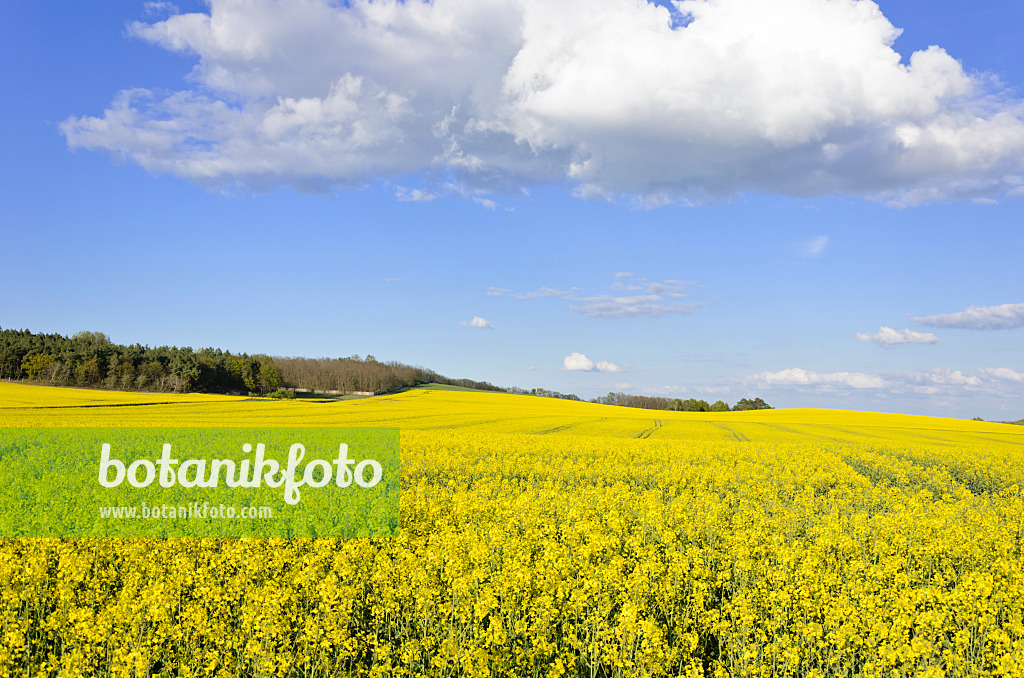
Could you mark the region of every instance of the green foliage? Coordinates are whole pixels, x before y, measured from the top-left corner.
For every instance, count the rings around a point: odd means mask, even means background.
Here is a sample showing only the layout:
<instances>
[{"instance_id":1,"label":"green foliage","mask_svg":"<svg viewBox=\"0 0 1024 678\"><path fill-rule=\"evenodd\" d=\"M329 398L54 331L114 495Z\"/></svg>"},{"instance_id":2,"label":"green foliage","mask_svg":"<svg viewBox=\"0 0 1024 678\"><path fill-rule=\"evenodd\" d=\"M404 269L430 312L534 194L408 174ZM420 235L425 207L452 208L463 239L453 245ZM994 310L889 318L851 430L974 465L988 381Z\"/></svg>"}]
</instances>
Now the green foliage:
<instances>
[{"instance_id":1,"label":"green foliage","mask_svg":"<svg viewBox=\"0 0 1024 678\"><path fill-rule=\"evenodd\" d=\"M0 328L0 379L34 379L60 386L84 386L126 390L221 393L268 395L286 387L323 392L362 392L383 393L427 383L490 391L505 391L489 383L444 377L433 371L396 362L382 362L372 355L333 359L286 358L232 353L215 348L159 347L113 344L105 334L98 332L79 332L70 337L57 334L37 334L27 330L7 330Z\"/></svg>"},{"instance_id":2,"label":"green foliage","mask_svg":"<svg viewBox=\"0 0 1024 678\"><path fill-rule=\"evenodd\" d=\"M279 399L294 399L296 396L294 391L285 389L280 389L268 394L268 397Z\"/></svg>"},{"instance_id":3,"label":"green foliage","mask_svg":"<svg viewBox=\"0 0 1024 678\"><path fill-rule=\"evenodd\" d=\"M156 347L113 344L105 334L98 332L78 332L69 338L58 334L37 334L29 331L0 329L0 378L14 379L29 378L60 386L84 386L131 390L178 392L200 391L225 393L266 390L271 391L281 386L280 373L267 356L234 355L216 349L204 349L197 352L188 347Z\"/></svg>"},{"instance_id":4,"label":"green foliage","mask_svg":"<svg viewBox=\"0 0 1024 678\"><path fill-rule=\"evenodd\" d=\"M41 379L48 374L50 369L55 361L54 357L49 354L36 354L25 358L22 366L26 375L31 379Z\"/></svg>"},{"instance_id":5,"label":"green foliage","mask_svg":"<svg viewBox=\"0 0 1024 678\"><path fill-rule=\"evenodd\" d=\"M741 398L733 408L734 411L773 409L771 406L766 403L760 397L753 399Z\"/></svg>"},{"instance_id":6,"label":"green foliage","mask_svg":"<svg viewBox=\"0 0 1024 678\"><path fill-rule=\"evenodd\" d=\"M610 392L607 396L594 399L590 402L613 405L658 410L697 412L723 412L731 410L728 404L720 399L711 405L704 399L689 398L684 400L680 398L671 399L666 397L634 395L614 392ZM759 397L754 399L741 399L732 410L740 410L773 409Z\"/></svg>"}]
</instances>

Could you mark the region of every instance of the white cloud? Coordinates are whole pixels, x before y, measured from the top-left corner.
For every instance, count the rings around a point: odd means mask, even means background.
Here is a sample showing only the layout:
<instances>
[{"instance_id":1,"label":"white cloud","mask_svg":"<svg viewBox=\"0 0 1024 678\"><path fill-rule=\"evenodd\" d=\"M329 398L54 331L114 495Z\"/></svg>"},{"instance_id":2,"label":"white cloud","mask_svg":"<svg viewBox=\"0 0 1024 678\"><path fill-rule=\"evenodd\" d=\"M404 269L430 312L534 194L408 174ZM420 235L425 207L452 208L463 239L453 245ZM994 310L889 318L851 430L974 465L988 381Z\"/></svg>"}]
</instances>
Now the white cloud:
<instances>
[{"instance_id":1,"label":"white cloud","mask_svg":"<svg viewBox=\"0 0 1024 678\"><path fill-rule=\"evenodd\" d=\"M886 380L880 376L862 373L850 372L819 373L798 368L790 368L775 372L764 372L750 378L754 381L769 386L814 386L845 387L861 389L875 389L884 388L887 384Z\"/></svg>"},{"instance_id":2,"label":"white cloud","mask_svg":"<svg viewBox=\"0 0 1024 678\"><path fill-rule=\"evenodd\" d=\"M408 202L427 202L432 201L439 197L439 194L433 192L425 191L421 189L409 189L403 186L396 186L395 196L399 201Z\"/></svg>"},{"instance_id":3,"label":"white cloud","mask_svg":"<svg viewBox=\"0 0 1024 678\"><path fill-rule=\"evenodd\" d=\"M919 385L918 389L923 388L925 392L931 393L943 391L941 387L955 387L963 389L973 390L983 386L983 380L975 375L969 375L960 370L945 368L932 368L934 369L921 370L901 373L897 376L910 386Z\"/></svg>"},{"instance_id":4,"label":"white cloud","mask_svg":"<svg viewBox=\"0 0 1024 678\"><path fill-rule=\"evenodd\" d=\"M805 257L814 258L820 257L823 253L830 239L826 236L818 236L803 244L803 251Z\"/></svg>"},{"instance_id":5,"label":"white cloud","mask_svg":"<svg viewBox=\"0 0 1024 678\"><path fill-rule=\"evenodd\" d=\"M1002 368L982 368L977 371L986 377L997 380L1024 383L1024 372L1017 371L1010 368L1000 367Z\"/></svg>"},{"instance_id":6,"label":"white cloud","mask_svg":"<svg viewBox=\"0 0 1024 678\"><path fill-rule=\"evenodd\" d=\"M559 290L542 286L539 290L528 292L517 292L508 289L495 287L489 287L487 294L491 297L496 297L507 296L519 299L528 299L550 297L570 297L576 288L569 290Z\"/></svg>"},{"instance_id":7,"label":"white cloud","mask_svg":"<svg viewBox=\"0 0 1024 678\"><path fill-rule=\"evenodd\" d=\"M917 343L918 344L933 344L943 341L931 333L921 333L908 329L898 330L885 326L881 326L876 334L856 333L856 338L863 342L873 342L887 348L897 345Z\"/></svg>"},{"instance_id":8,"label":"white cloud","mask_svg":"<svg viewBox=\"0 0 1024 678\"><path fill-rule=\"evenodd\" d=\"M690 315L700 304L694 303L663 303L663 296L653 294L622 297L614 297L607 295L577 298L582 304L569 306L570 309L591 317L600 318L616 318L639 317L643 316L656 318L671 314Z\"/></svg>"},{"instance_id":9,"label":"white cloud","mask_svg":"<svg viewBox=\"0 0 1024 678\"><path fill-rule=\"evenodd\" d=\"M1024 394L1014 389L1024 382L1024 373L1007 367L977 369L972 373L950 368L936 368L880 374L849 372L820 373L800 368L791 368L773 372L765 372L747 377L747 386L793 388L823 392L833 392L844 389L874 389L881 398L897 394L911 394L933 396L977 395L982 394L1003 397L1017 397Z\"/></svg>"},{"instance_id":10,"label":"white cloud","mask_svg":"<svg viewBox=\"0 0 1024 678\"><path fill-rule=\"evenodd\" d=\"M697 303L682 303L677 300L686 296L686 286L697 285L696 281L670 280L655 282L629 274L617 273L609 289L620 291L639 291L645 294L618 296L605 294L589 296L579 295L577 286L565 291L542 286L538 291L520 292L491 286L488 290L488 296L495 297L505 296L520 299L530 299L544 297L562 298L574 302L569 309L594 318L662 317L671 314L688 315L703 304Z\"/></svg>"},{"instance_id":11,"label":"white cloud","mask_svg":"<svg viewBox=\"0 0 1024 678\"><path fill-rule=\"evenodd\" d=\"M599 361L595 362L591 360L584 354L578 352L574 352L563 359L563 370L570 371L588 371L611 372L623 372L624 368L607 361Z\"/></svg>"},{"instance_id":12,"label":"white cloud","mask_svg":"<svg viewBox=\"0 0 1024 678\"><path fill-rule=\"evenodd\" d=\"M563 359L563 370L574 371L590 371L594 369L595 365L585 354L574 352Z\"/></svg>"},{"instance_id":13,"label":"white cloud","mask_svg":"<svg viewBox=\"0 0 1024 678\"><path fill-rule=\"evenodd\" d=\"M468 323L464 320L459 323L464 326L467 325L474 328L485 329L493 329L493 324L489 321L479 316L475 316Z\"/></svg>"},{"instance_id":14,"label":"white cloud","mask_svg":"<svg viewBox=\"0 0 1024 678\"><path fill-rule=\"evenodd\" d=\"M569 184L577 194L647 206L729 196L744 191L796 195L849 193L901 205L948 199L977 199L1020 190L1024 144L1024 107L985 76L970 74L939 46L916 52L904 62L892 47L899 34L872 0L679 0L673 9L633 0L537 0L333 1L210 0L208 12L179 14L130 26L133 36L196 59L191 89L165 94L143 89L121 91L102 114L70 117L60 125L70 148L103 149L156 173L175 175L204 185L266 190L287 184L305 192L364 186L376 178L418 174L429 186L454 181L465 194L516 190L535 183Z\"/></svg>"},{"instance_id":15,"label":"white cloud","mask_svg":"<svg viewBox=\"0 0 1024 678\"><path fill-rule=\"evenodd\" d=\"M602 372L621 372L625 369L613 363L606 361L597 361L595 364L595 370Z\"/></svg>"},{"instance_id":16,"label":"white cloud","mask_svg":"<svg viewBox=\"0 0 1024 678\"><path fill-rule=\"evenodd\" d=\"M480 205L485 208L491 210L495 210L498 204L494 201L486 198L482 198L477 196L473 196L472 199L476 204Z\"/></svg>"},{"instance_id":17,"label":"white cloud","mask_svg":"<svg viewBox=\"0 0 1024 678\"><path fill-rule=\"evenodd\" d=\"M159 2L145 2L143 6L144 12L146 16L171 15L177 14L180 10L177 6L170 2Z\"/></svg>"},{"instance_id":18,"label":"white cloud","mask_svg":"<svg viewBox=\"0 0 1024 678\"><path fill-rule=\"evenodd\" d=\"M973 305L960 312L913 318L916 324L932 327L987 330L1008 329L1024 327L1024 303L1018 303L983 307Z\"/></svg>"}]
</instances>

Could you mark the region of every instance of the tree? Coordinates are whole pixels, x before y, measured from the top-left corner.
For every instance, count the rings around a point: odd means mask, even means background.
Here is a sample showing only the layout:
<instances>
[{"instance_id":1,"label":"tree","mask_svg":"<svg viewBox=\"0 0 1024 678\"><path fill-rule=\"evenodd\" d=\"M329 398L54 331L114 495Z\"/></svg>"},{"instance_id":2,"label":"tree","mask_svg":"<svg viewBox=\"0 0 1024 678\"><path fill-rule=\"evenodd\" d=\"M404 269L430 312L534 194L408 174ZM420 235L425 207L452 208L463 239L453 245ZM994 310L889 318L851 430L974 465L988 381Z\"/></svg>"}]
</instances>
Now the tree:
<instances>
[{"instance_id":1,"label":"tree","mask_svg":"<svg viewBox=\"0 0 1024 678\"><path fill-rule=\"evenodd\" d=\"M733 410L738 411L752 410L773 409L771 406L766 403L760 397L753 399L741 398L733 408Z\"/></svg>"},{"instance_id":2,"label":"tree","mask_svg":"<svg viewBox=\"0 0 1024 678\"><path fill-rule=\"evenodd\" d=\"M729 411L730 409L729 405L725 402L721 400L718 400L711 405L710 411L715 412L722 412Z\"/></svg>"},{"instance_id":3,"label":"tree","mask_svg":"<svg viewBox=\"0 0 1024 678\"><path fill-rule=\"evenodd\" d=\"M694 398L690 398L682 402L682 410L690 412L706 412L710 411L710 405L703 399L699 400Z\"/></svg>"},{"instance_id":4,"label":"tree","mask_svg":"<svg viewBox=\"0 0 1024 678\"><path fill-rule=\"evenodd\" d=\"M261 354L257 359L256 380L255 378L256 389L260 395L265 395L279 389L282 384L281 371L270 357Z\"/></svg>"},{"instance_id":5,"label":"tree","mask_svg":"<svg viewBox=\"0 0 1024 678\"><path fill-rule=\"evenodd\" d=\"M24 371L30 379L40 379L48 375L51 367L55 360L54 356L47 354L35 354L25 359L22 366Z\"/></svg>"}]
</instances>

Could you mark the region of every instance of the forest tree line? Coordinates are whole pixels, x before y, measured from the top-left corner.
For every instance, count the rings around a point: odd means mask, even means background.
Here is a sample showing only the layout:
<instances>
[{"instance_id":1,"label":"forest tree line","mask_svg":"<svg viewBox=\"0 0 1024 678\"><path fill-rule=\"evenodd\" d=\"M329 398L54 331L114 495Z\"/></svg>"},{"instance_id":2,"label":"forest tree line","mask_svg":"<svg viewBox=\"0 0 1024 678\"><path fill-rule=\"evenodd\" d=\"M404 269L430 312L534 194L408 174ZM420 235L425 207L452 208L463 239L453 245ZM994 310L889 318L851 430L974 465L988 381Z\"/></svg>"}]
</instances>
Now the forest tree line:
<instances>
[{"instance_id":1,"label":"forest tree line","mask_svg":"<svg viewBox=\"0 0 1024 678\"><path fill-rule=\"evenodd\" d=\"M709 403L703 399L690 398L686 399L655 396L647 396L610 392L607 396L595 398L591 402L613 405L659 410L698 412L717 412L774 409L761 398L741 398L732 408L724 400L718 400L713 403Z\"/></svg>"},{"instance_id":2,"label":"forest tree line","mask_svg":"<svg viewBox=\"0 0 1024 678\"><path fill-rule=\"evenodd\" d=\"M488 390L503 390L490 384L466 379L450 379L432 371L395 362L381 363L371 356L330 359L288 358L233 353L213 348L170 347L114 344L105 333L79 332L70 337L0 328L0 379L29 380L50 385L184 393L193 392L268 395L285 388L319 391L355 391L379 393L430 382Z\"/></svg>"},{"instance_id":3,"label":"forest tree line","mask_svg":"<svg viewBox=\"0 0 1024 678\"><path fill-rule=\"evenodd\" d=\"M717 412L774 409L761 398L742 398L732 407L722 400L710 403L702 399L691 398L687 399L627 394L616 392L611 392L604 396L593 398L588 402L611 405L656 410L701 412ZM564 394L560 392L543 388L524 389L513 387L505 390L510 393L579 401L583 400L574 393Z\"/></svg>"},{"instance_id":4,"label":"forest tree line","mask_svg":"<svg viewBox=\"0 0 1024 678\"><path fill-rule=\"evenodd\" d=\"M299 389L316 392L362 392L383 393L427 383L437 383L486 390L582 401L579 396L546 389L501 388L487 382L449 378L430 370L393 361L381 362L372 355L329 358L274 357L263 354L235 354L220 349L116 344L101 332L79 332L70 337L0 328L0 379L28 380L51 385L184 393L191 392L264 395L280 393L282 389ZM645 409L706 412L771 409L761 398L742 398L732 407L720 399L713 403L693 398L684 399L610 392L589 402Z\"/></svg>"},{"instance_id":5,"label":"forest tree line","mask_svg":"<svg viewBox=\"0 0 1024 678\"><path fill-rule=\"evenodd\" d=\"M382 393L426 383L437 383L493 391L505 391L489 383L465 379L451 379L426 368L416 367L394 361L382 362L369 354L365 358L355 355L347 358L330 358L274 357L275 364L280 368L284 384L288 387L321 392L333 391Z\"/></svg>"}]
</instances>

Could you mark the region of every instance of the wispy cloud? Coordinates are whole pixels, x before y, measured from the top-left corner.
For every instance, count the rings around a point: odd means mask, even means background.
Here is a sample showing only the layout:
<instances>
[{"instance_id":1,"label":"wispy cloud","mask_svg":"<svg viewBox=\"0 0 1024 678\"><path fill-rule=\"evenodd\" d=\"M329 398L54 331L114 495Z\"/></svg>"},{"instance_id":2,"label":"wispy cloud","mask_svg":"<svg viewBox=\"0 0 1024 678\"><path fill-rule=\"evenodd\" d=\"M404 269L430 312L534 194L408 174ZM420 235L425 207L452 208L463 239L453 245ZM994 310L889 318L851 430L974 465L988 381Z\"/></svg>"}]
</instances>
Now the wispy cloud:
<instances>
[{"instance_id":1,"label":"wispy cloud","mask_svg":"<svg viewBox=\"0 0 1024 678\"><path fill-rule=\"evenodd\" d=\"M617 297L606 295L591 297L578 297L573 299L582 303L568 306L570 309L591 317L612 319L617 318L651 317L656 318L671 314L689 315L702 304L696 303L666 303L663 296L650 294L633 296Z\"/></svg>"},{"instance_id":2,"label":"wispy cloud","mask_svg":"<svg viewBox=\"0 0 1024 678\"><path fill-rule=\"evenodd\" d=\"M823 235L822 236L818 236L804 243L801 248L803 255L809 258L818 258L823 254L829 242L829 238Z\"/></svg>"},{"instance_id":3,"label":"wispy cloud","mask_svg":"<svg viewBox=\"0 0 1024 678\"><path fill-rule=\"evenodd\" d=\"M987 378L1004 381L1020 383L1024 383L1024 372L1018 371L1010 368L1003 367L999 368L982 368L977 371Z\"/></svg>"},{"instance_id":4,"label":"wispy cloud","mask_svg":"<svg viewBox=\"0 0 1024 678\"><path fill-rule=\"evenodd\" d=\"M494 287L489 287L487 293L488 297L509 297L519 299L529 299L549 297L571 297L575 288L568 290L560 290L546 287L542 287L538 290L529 292L517 292L509 289Z\"/></svg>"},{"instance_id":5,"label":"wispy cloud","mask_svg":"<svg viewBox=\"0 0 1024 678\"><path fill-rule=\"evenodd\" d=\"M940 343L942 340L933 334L917 332L909 329L898 330L882 325L875 334L863 333L856 333L856 338L863 342L869 342L878 344L883 347L888 348L898 345L909 344L931 344Z\"/></svg>"},{"instance_id":6,"label":"wispy cloud","mask_svg":"<svg viewBox=\"0 0 1024 678\"><path fill-rule=\"evenodd\" d=\"M992 306L970 306L963 311L951 313L912 318L916 324L939 328L949 328L987 330L1012 329L1024 326L1024 303L1012 303Z\"/></svg>"},{"instance_id":7,"label":"wispy cloud","mask_svg":"<svg viewBox=\"0 0 1024 678\"><path fill-rule=\"evenodd\" d=\"M562 369L568 371L585 371L608 372L621 372L625 369L609 361L592 361L584 353L574 352L567 356L563 360L563 365Z\"/></svg>"},{"instance_id":8,"label":"wispy cloud","mask_svg":"<svg viewBox=\"0 0 1024 678\"><path fill-rule=\"evenodd\" d=\"M460 324L464 326L481 329L493 329L494 327L491 322L479 316L474 316L471 321L461 321Z\"/></svg>"},{"instance_id":9,"label":"wispy cloud","mask_svg":"<svg viewBox=\"0 0 1024 678\"><path fill-rule=\"evenodd\" d=\"M145 15L150 18L154 18L158 16L175 15L179 13L179 8L174 4L170 2L158 1L152 2L145 2L143 6Z\"/></svg>"},{"instance_id":10,"label":"wispy cloud","mask_svg":"<svg viewBox=\"0 0 1024 678\"><path fill-rule=\"evenodd\" d=\"M799 368L789 368L775 372L764 372L754 375L750 379L755 382L769 386L811 386L844 387L859 389L875 389L884 388L888 382L880 376L856 372L842 372L820 373Z\"/></svg>"},{"instance_id":11,"label":"wispy cloud","mask_svg":"<svg viewBox=\"0 0 1024 678\"><path fill-rule=\"evenodd\" d=\"M439 197L438 193L427 191L420 189L410 189L403 186L397 186L394 196L400 201L407 202L429 202L434 200Z\"/></svg>"},{"instance_id":12,"label":"wispy cloud","mask_svg":"<svg viewBox=\"0 0 1024 678\"><path fill-rule=\"evenodd\" d=\"M749 386L764 388L794 388L800 390L826 393L853 390L873 390L885 395L898 394L933 395L983 394L1014 397L1024 395L1014 389L1017 384L1024 384L1024 373L1007 367L977 369L973 373L951 368L936 368L876 374L857 372L836 372L822 373L800 368L790 368L774 372L765 372L749 376L744 382Z\"/></svg>"},{"instance_id":13,"label":"wispy cloud","mask_svg":"<svg viewBox=\"0 0 1024 678\"><path fill-rule=\"evenodd\" d=\"M543 287L536 291L518 292L506 288L490 287L487 294L492 297L509 297L519 299L531 299L547 297L564 299L571 302L569 309L590 317L611 319L643 317L657 318L672 314L688 315L703 304L697 303L682 303L677 300L685 297L687 286L697 285L696 281L688 281L672 279L652 282L629 273L616 273L614 282L608 286L608 290L643 293L619 296L609 294L583 295L576 286L566 290Z\"/></svg>"}]
</instances>

